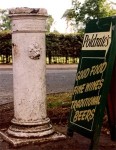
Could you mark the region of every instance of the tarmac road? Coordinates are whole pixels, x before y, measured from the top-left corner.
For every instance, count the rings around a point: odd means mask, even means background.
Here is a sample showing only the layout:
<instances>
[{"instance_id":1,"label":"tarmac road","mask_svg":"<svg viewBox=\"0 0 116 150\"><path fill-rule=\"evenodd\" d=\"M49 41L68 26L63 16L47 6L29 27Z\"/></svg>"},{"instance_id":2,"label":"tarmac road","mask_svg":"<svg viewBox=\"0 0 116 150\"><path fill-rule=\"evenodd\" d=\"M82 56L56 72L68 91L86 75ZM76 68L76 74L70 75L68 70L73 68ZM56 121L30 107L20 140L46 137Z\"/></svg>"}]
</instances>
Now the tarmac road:
<instances>
[{"instance_id":1,"label":"tarmac road","mask_svg":"<svg viewBox=\"0 0 116 150\"><path fill-rule=\"evenodd\" d=\"M46 82L47 94L52 93L67 92L73 89L75 78L77 68L76 65L49 65L51 66L47 66L46 73ZM13 99L13 76L12 67L8 67L4 68L5 67L0 67L0 105L8 103L12 101Z\"/></svg>"}]
</instances>

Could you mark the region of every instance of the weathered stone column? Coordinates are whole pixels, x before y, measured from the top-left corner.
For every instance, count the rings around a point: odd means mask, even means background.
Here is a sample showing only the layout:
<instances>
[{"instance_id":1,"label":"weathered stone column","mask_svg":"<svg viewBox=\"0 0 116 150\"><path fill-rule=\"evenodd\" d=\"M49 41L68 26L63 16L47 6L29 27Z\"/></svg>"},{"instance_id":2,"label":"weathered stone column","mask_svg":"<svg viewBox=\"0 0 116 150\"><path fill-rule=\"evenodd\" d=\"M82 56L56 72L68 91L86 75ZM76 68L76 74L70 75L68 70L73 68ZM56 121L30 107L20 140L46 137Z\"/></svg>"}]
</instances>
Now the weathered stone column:
<instances>
[{"instance_id":1,"label":"weathered stone column","mask_svg":"<svg viewBox=\"0 0 116 150\"><path fill-rule=\"evenodd\" d=\"M8 133L15 136L24 137L35 137L47 135L53 133L53 130L51 125L50 124L50 120L47 116L46 109L46 92L45 73L46 69L45 60L45 52L46 54L45 47L45 28L46 24L47 12L45 9L39 9L21 8L18 8L10 10L10 17L12 21L12 44L13 50L12 48L13 56L13 74L14 96L14 117L12 120L12 124L10 128L8 129ZM25 130L24 126L29 128Z\"/></svg>"},{"instance_id":2,"label":"weathered stone column","mask_svg":"<svg viewBox=\"0 0 116 150\"><path fill-rule=\"evenodd\" d=\"M26 138L41 137L49 135L53 135L55 133L50 123L50 119L47 117L46 106L46 81L45 77L46 69L46 59L45 54L46 56L45 45L45 28L46 24L47 12L45 9L21 8L15 8L17 9L12 9L9 11L11 20L12 22L12 41L13 63L13 75L14 97L14 117L11 122L12 122L12 124L7 131L8 136L12 136L22 138ZM55 137L56 139L56 134Z\"/></svg>"}]
</instances>

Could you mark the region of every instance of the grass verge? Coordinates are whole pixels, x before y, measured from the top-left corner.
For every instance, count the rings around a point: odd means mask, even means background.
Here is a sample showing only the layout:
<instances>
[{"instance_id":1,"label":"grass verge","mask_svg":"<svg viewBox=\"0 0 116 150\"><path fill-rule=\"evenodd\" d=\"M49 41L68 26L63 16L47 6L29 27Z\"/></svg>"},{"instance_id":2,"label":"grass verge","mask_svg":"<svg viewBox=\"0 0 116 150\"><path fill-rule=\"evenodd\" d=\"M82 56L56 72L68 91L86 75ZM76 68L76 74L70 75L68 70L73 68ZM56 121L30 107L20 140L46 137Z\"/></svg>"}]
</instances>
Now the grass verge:
<instances>
[{"instance_id":1,"label":"grass verge","mask_svg":"<svg viewBox=\"0 0 116 150\"><path fill-rule=\"evenodd\" d=\"M71 102L72 96L72 92L64 92L66 93L62 93L48 94L47 97L47 106L48 108L52 108L56 107L69 105Z\"/></svg>"}]
</instances>

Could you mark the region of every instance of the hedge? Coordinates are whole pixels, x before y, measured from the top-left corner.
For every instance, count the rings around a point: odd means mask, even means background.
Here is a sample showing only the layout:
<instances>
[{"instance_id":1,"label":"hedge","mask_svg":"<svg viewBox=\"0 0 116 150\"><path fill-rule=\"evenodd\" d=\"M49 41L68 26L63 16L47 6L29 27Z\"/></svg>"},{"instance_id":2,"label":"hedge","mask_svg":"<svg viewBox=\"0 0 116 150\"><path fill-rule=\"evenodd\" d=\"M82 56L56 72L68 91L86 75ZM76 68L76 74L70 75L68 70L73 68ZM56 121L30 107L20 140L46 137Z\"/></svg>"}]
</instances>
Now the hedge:
<instances>
[{"instance_id":1,"label":"hedge","mask_svg":"<svg viewBox=\"0 0 116 150\"><path fill-rule=\"evenodd\" d=\"M79 57L80 51L82 44L83 37L81 35L75 34L59 34L49 33L51 34L46 34L46 56L48 57L49 61L49 63L53 63L51 61L51 57L64 57L66 58L66 62L67 64L68 57L75 57L73 58ZM0 55L4 55L5 56L7 61L6 60L7 64L9 62L8 60L8 56L12 55L12 50L11 37L11 33L9 32L1 32L0 35Z\"/></svg>"}]
</instances>

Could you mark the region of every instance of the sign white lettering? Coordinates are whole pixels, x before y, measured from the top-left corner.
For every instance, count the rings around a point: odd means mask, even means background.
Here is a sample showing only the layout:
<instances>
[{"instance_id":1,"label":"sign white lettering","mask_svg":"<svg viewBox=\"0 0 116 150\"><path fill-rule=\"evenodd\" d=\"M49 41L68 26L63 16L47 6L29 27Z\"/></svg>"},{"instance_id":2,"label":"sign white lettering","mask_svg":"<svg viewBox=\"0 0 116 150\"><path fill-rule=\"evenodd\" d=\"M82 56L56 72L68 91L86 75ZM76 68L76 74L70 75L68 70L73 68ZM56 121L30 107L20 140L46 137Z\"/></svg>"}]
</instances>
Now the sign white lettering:
<instances>
[{"instance_id":1,"label":"sign white lettering","mask_svg":"<svg viewBox=\"0 0 116 150\"><path fill-rule=\"evenodd\" d=\"M106 50L107 51L108 50L111 43L111 33L112 25L109 32L102 32L90 33L86 33L84 36L83 45L82 46L82 50Z\"/></svg>"}]
</instances>

